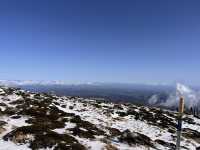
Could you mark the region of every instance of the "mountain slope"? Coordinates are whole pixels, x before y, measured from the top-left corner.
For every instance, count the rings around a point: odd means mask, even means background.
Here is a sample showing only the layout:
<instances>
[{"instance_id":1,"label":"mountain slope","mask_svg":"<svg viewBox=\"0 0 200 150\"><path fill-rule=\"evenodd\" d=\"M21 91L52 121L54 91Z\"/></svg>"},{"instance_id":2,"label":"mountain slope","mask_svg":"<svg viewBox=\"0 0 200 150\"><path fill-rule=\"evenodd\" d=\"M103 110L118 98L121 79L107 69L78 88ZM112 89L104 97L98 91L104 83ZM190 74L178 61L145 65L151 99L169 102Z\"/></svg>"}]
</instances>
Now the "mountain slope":
<instances>
[{"instance_id":1,"label":"mountain slope","mask_svg":"<svg viewBox=\"0 0 200 150\"><path fill-rule=\"evenodd\" d=\"M132 104L118 104L76 97L59 96L42 93L33 93L14 88L0 87L0 149L5 150L48 149L63 150L67 149L78 150L84 150L88 149L95 150L125 150L162 149L160 150L175 149L176 135L176 112L141 106L136 106ZM182 148L192 150L200 146L200 119L194 117L190 115L184 115L183 129Z\"/></svg>"}]
</instances>

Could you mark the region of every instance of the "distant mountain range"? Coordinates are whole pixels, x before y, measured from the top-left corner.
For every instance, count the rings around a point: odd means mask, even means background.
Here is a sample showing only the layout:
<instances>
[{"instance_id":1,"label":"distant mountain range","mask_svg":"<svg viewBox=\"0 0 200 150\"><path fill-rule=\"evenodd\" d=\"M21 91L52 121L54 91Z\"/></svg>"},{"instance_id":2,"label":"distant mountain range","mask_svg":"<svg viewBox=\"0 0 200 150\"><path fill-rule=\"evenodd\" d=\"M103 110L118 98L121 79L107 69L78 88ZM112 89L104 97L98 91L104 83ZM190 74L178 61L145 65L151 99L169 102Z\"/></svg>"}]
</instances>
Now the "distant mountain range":
<instances>
[{"instance_id":1,"label":"distant mountain range","mask_svg":"<svg viewBox=\"0 0 200 150\"><path fill-rule=\"evenodd\" d=\"M0 84L3 85L13 86L20 85L62 85L67 84L66 82L62 81L41 81L27 80L0 80Z\"/></svg>"},{"instance_id":2,"label":"distant mountain range","mask_svg":"<svg viewBox=\"0 0 200 150\"><path fill-rule=\"evenodd\" d=\"M13 87L18 87L27 90L35 92L39 92L54 93L58 95L65 96L79 96L89 98L102 98L108 100L122 102L133 102L138 103L147 104L149 99L152 95L157 94L161 95L161 99L162 98L166 99L167 95L172 91L176 89L171 85L161 84L143 84L121 83L113 83L95 82L81 83L77 83L73 84L62 81L44 81L22 80L0 80L0 85L8 86Z\"/></svg>"},{"instance_id":3,"label":"distant mountain range","mask_svg":"<svg viewBox=\"0 0 200 150\"><path fill-rule=\"evenodd\" d=\"M142 87L147 86L145 87L151 86L149 87L154 86L152 87L160 86L158 87L162 86L163 87L168 86L172 86L172 85L164 83L148 83L144 84L134 83L125 83L107 82L109 83L103 82L84 82L70 83L65 81L57 80L48 80L50 81L46 80L0 80L0 85L7 85L11 86L22 85L69 85L67 86L72 85L89 85L100 86L104 85L109 86L107 85L112 86L110 85L115 86L130 86L128 87L133 86L138 86Z\"/></svg>"},{"instance_id":4,"label":"distant mountain range","mask_svg":"<svg viewBox=\"0 0 200 150\"><path fill-rule=\"evenodd\" d=\"M73 84L62 81L45 81L23 80L0 80L0 85L12 87L17 87L26 90L34 92L38 92L53 93L59 96L81 96L79 97L98 99L117 102L129 102L139 104L144 104L146 105L168 107L172 109L177 108L178 101L176 93L177 89L176 85L158 84L144 84L122 83L109 83L99 82L77 83ZM190 89L189 93L184 90L183 94L186 99L187 104L191 107L191 106L196 105L194 106L200 105L199 99L200 95L200 91L199 88L190 87L180 84L183 89Z\"/></svg>"}]
</instances>

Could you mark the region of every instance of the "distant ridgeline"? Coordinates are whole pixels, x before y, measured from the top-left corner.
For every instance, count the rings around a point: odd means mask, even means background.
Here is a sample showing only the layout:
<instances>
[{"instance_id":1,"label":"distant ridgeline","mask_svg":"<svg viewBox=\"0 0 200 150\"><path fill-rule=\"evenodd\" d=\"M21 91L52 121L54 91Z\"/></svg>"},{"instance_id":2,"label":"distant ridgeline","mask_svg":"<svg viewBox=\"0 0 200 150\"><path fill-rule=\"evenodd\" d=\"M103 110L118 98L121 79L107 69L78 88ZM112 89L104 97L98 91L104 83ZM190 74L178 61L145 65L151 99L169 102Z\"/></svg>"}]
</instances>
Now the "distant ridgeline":
<instances>
[{"instance_id":1,"label":"distant ridgeline","mask_svg":"<svg viewBox=\"0 0 200 150\"><path fill-rule=\"evenodd\" d=\"M91 85L84 84L80 85L21 85L17 87L35 92L45 92L47 93L52 92L58 95L65 96L79 96L87 98L91 98L92 97L99 100L105 100L117 102L128 102L149 105L148 101L151 96L155 94L159 94L161 98L161 102L162 101L166 99L168 94L171 89L168 87L160 87L160 88L156 86L136 85L131 85L115 84L111 84Z\"/></svg>"}]
</instances>

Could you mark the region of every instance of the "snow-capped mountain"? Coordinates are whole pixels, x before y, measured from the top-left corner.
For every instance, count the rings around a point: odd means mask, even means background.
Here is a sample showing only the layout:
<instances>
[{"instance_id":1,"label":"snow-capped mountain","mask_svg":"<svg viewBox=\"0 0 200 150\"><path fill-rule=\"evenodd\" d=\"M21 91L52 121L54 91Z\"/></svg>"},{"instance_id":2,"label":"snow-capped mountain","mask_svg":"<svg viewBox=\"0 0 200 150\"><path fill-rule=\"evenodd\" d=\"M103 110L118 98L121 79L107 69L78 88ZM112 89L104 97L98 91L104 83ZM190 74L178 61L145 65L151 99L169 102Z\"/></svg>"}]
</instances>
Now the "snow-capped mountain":
<instances>
[{"instance_id":1,"label":"snow-capped mountain","mask_svg":"<svg viewBox=\"0 0 200 150\"><path fill-rule=\"evenodd\" d=\"M67 82L61 81L46 81L40 80L42 81L27 80L0 80L0 85L12 86L25 85L67 85Z\"/></svg>"},{"instance_id":2,"label":"snow-capped mountain","mask_svg":"<svg viewBox=\"0 0 200 150\"><path fill-rule=\"evenodd\" d=\"M77 97L64 96L60 97L55 95L51 95L43 93L33 93L14 88L0 87L0 150L27 150L31 149L35 150L42 149L63 150L67 149L76 150L143 150L147 149L156 150L167 150L175 149L176 135L176 112L164 110L158 108L139 106L127 103L120 104ZM183 118L183 130L181 143L182 149L195 150L200 146L200 119L186 113Z\"/></svg>"}]
</instances>

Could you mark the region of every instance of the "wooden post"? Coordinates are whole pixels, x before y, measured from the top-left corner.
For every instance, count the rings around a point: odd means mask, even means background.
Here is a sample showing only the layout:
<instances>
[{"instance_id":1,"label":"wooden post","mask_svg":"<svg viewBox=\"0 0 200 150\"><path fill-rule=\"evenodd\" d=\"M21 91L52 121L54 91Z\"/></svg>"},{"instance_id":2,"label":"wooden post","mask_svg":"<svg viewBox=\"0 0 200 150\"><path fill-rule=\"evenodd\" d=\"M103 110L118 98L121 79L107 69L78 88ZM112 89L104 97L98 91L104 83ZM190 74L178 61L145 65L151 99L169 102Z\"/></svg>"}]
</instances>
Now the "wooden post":
<instances>
[{"instance_id":1,"label":"wooden post","mask_svg":"<svg viewBox=\"0 0 200 150\"><path fill-rule=\"evenodd\" d=\"M184 108L184 99L181 95L180 99L179 108L179 113L182 114L183 114Z\"/></svg>"},{"instance_id":2,"label":"wooden post","mask_svg":"<svg viewBox=\"0 0 200 150\"><path fill-rule=\"evenodd\" d=\"M182 117L184 110L184 99L181 95L179 103L179 111L178 118L177 133L177 139L176 146L176 150L180 150L180 145L181 137L182 123Z\"/></svg>"}]
</instances>

